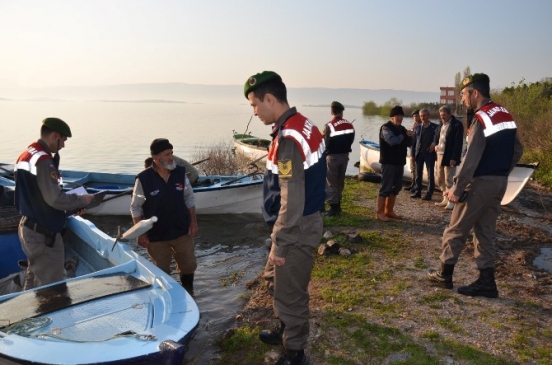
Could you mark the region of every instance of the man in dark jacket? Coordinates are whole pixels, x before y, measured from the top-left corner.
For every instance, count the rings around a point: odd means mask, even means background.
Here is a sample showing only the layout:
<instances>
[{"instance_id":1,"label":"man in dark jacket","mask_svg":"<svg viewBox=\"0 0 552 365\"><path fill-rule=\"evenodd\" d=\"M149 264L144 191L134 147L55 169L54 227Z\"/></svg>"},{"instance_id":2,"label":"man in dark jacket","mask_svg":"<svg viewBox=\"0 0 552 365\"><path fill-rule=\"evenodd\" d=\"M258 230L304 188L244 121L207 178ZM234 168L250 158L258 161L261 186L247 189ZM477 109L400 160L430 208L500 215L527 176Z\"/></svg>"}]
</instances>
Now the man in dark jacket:
<instances>
[{"instance_id":1,"label":"man in dark jacket","mask_svg":"<svg viewBox=\"0 0 552 365\"><path fill-rule=\"evenodd\" d=\"M446 196L447 190L451 188L453 184L453 179L456 172L456 167L460 165L464 139L464 129L461 121L453 116L450 106L444 104L439 110L441 122L435 133L435 138L434 142L437 155L436 171L435 172L437 185L441 190L443 194L443 200L439 203L435 203L436 206L446 207L447 210L452 210L455 204L447 200Z\"/></svg>"},{"instance_id":2,"label":"man in dark jacket","mask_svg":"<svg viewBox=\"0 0 552 365\"><path fill-rule=\"evenodd\" d=\"M414 193L410 198L421 198L423 171L424 165L426 166L428 178L428 188L423 200L431 200L435 187L434 167L436 159L435 146L434 142L437 125L429 121L429 111L423 108L420 112L420 116L422 123L415 128L413 132L412 143L412 153L415 157L416 165L416 185Z\"/></svg>"},{"instance_id":3,"label":"man in dark jacket","mask_svg":"<svg viewBox=\"0 0 552 365\"><path fill-rule=\"evenodd\" d=\"M380 153L380 161L382 172L382 184L378 194L377 201L376 219L386 222L389 218L398 219L403 219L394 212L394 208L396 197L402 189L402 182L404 171L404 165L406 164L407 148L411 143L412 131L407 131L402 122L404 116L404 112L401 106L394 106L390 112L390 121L381 126L379 135Z\"/></svg>"}]
</instances>

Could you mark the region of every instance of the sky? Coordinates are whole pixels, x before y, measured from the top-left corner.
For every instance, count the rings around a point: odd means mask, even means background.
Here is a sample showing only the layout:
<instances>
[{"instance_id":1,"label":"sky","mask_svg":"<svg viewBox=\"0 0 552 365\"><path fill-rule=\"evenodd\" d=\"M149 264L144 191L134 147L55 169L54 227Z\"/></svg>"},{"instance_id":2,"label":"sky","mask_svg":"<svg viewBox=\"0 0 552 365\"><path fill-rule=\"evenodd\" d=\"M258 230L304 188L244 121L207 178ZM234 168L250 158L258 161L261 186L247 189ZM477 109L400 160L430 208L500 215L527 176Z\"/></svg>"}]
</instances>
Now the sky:
<instances>
[{"instance_id":1,"label":"sky","mask_svg":"<svg viewBox=\"0 0 552 365\"><path fill-rule=\"evenodd\" d=\"M552 31L552 0L421 0L339 0L177 0L0 0L0 87L31 88L177 82L213 85L241 85L253 74L267 69L279 73L288 87L309 87L438 91L440 86L453 86L456 73L469 66L472 72L484 72L490 76L492 88L503 88L522 81L533 82L552 76L552 50L550 38Z\"/></svg>"}]
</instances>

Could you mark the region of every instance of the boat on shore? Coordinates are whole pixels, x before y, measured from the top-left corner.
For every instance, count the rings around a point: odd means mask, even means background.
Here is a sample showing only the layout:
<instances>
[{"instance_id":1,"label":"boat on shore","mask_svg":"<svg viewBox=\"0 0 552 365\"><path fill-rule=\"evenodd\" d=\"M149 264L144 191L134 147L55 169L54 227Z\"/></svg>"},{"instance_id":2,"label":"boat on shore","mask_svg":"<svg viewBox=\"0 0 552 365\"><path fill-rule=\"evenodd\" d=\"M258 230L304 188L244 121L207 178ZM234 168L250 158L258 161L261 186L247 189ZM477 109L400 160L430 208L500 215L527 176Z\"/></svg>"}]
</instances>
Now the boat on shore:
<instances>
[{"instance_id":1,"label":"boat on shore","mask_svg":"<svg viewBox=\"0 0 552 365\"><path fill-rule=\"evenodd\" d=\"M529 180L539 163L534 163L532 164L517 164L508 177L508 184L506 192L502 200L501 205L506 205L512 202L518 195ZM362 139L360 142L360 163L359 168L360 174L372 172L381 173L381 164L379 163L380 151L379 144L372 141ZM403 178L409 180L413 179L412 178L408 161L404 168ZM424 169L423 182L427 184L428 178L426 169Z\"/></svg>"},{"instance_id":2,"label":"boat on shore","mask_svg":"<svg viewBox=\"0 0 552 365\"><path fill-rule=\"evenodd\" d=\"M66 256L66 269L70 277L62 281L21 292L22 276L16 260L25 260L17 235L16 226L0 232L0 279L11 281L13 292L0 296L0 363L5 364L61 365L66 364L144 365L148 364L181 365L185 356L186 344L198 327L200 312L194 300L179 283L152 263L131 250L122 240L133 239L135 235L145 232L142 228L133 227L117 239L108 236L89 221L80 217L74 216L68 218L67 227L63 234ZM14 223L20 219L14 207L1 207L14 211ZM4 213L1 222L6 222Z\"/></svg>"},{"instance_id":3,"label":"boat on shore","mask_svg":"<svg viewBox=\"0 0 552 365\"><path fill-rule=\"evenodd\" d=\"M249 174L224 176L218 175L199 176L198 180L192 187L195 194L196 214L236 214L261 213L263 174L256 171ZM97 215L130 215L130 202L136 176L132 174L95 172L71 170L61 170L61 177L64 190L69 190L79 187L84 187L88 193L94 194L101 192L106 192L103 201L97 206L87 210L86 214ZM12 176L5 172L0 178L0 185L11 187L16 186ZM4 165L4 172L9 170Z\"/></svg>"},{"instance_id":4,"label":"boat on shore","mask_svg":"<svg viewBox=\"0 0 552 365\"><path fill-rule=\"evenodd\" d=\"M267 139L265 139L247 134L239 134L234 132L233 137L234 149L235 153L239 153L244 155L252 160L265 161L271 141Z\"/></svg>"}]
</instances>

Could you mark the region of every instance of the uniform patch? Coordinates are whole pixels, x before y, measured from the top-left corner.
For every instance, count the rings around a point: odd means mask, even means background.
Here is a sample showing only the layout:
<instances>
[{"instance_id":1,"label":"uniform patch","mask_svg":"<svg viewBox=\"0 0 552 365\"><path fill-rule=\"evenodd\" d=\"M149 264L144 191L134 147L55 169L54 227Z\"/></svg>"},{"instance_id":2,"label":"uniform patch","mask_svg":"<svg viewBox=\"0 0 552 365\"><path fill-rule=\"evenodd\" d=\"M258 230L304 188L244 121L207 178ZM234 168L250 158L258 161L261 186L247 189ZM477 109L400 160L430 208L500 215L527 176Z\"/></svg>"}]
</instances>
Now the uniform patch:
<instances>
[{"instance_id":1,"label":"uniform patch","mask_svg":"<svg viewBox=\"0 0 552 365\"><path fill-rule=\"evenodd\" d=\"M52 179L57 181L58 179L58 175L55 171L51 171L51 173L50 174Z\"/></svg>"},{"instance_id":2,"label":"uniform patch","mask_svg":"<svg viewBox=\"0 0 552 365\"><path fill-rule=\"evenodd\" d=\"M290 160L280 160L282 161L278 161L278 164L279 178L291 178L292 176L292 161Z\"/></svg>"}]
</instances>

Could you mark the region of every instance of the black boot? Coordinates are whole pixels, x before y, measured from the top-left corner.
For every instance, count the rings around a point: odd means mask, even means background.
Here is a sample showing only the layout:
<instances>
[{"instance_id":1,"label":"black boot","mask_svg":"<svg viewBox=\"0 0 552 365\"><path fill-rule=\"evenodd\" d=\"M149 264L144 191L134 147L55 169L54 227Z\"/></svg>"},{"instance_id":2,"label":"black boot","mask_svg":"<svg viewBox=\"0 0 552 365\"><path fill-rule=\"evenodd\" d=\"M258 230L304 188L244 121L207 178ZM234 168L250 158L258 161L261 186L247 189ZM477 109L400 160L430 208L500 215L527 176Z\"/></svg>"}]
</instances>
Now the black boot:
<instances>
[{"instance_id":1,"label":"black boot","mask_svg":"<svg viewBox=\"0 0 552 365\"><path fill-rule=\"evenodd\" d=\"M194 297L194 288L193 284L194 278L194 274L181 274L180 277L181 283L182 285L189 294L193 297Z\"/></svg>"},{"instance_id":2,"label":"black boot","mask_svg":"<svg viewBox=\"0 0 552 365\"><path fill-rule=\"evenodd\" d=\"M308 363L307 358L304 353L304 350L291 350L285 349L284 351L276 363L276 365L304 365Z\"/></svg>"},{"instance_id":3,"label":"black boot","mask_svg":"<svg viewBox=\"0 0 552 365\"><path fill-rule=\"evenodd\" d=\"M435 285L444 288L449 289L453 289L453 283L452 278L454 270L454 265L441 263L441 267L440 271L431 269L426 275L429 280Z\"/></svg>"},{"instance_id":4,"label":"black boot","mask_svg":"<svg viewBox=\"0 0 552 365\"><path fill-rule=\"evenodd\" d=\"M339 216L341 212L339 204L330 204L330 210L324 214L329 217L335 216Z\"/></svg>"},{"instance_id":5,"label":"black boot","mask_svg":"<svg viewBox=\"0 0 552 365\"><path fill-rule=\"evenodd\" d=\"M280 322L280 323L279 327L274 328L270 330L263 330L259 335L259 339L263 342L270 345L282 345L283 341L282 339L285 326L283 322Z\"/></svg>"},{"instance_id":6,"label":"black boot","mask_svg":"<svg viewBox=\"0 0 552 365\"><path fill-rule=\"evenodd\" d=\"M416 186L414 182L412 182L411 185L410 185L406 187L404 187L404 190L408 191L412 191L415 187Z\"/></svg>"},{"instance_id":7,"label":"black boot","mask_svg":"<svg viewBox=\"0 0 552 365\"><path fill-rule=\"evenodd\" d=\"M490 298L498 298L498 292L494 276L495 269L493 268L480 269L480 275L478 279L470 285L458 288L458 293L463 295L472 296L482 296Z\"/></svg>"}]
</instances>

